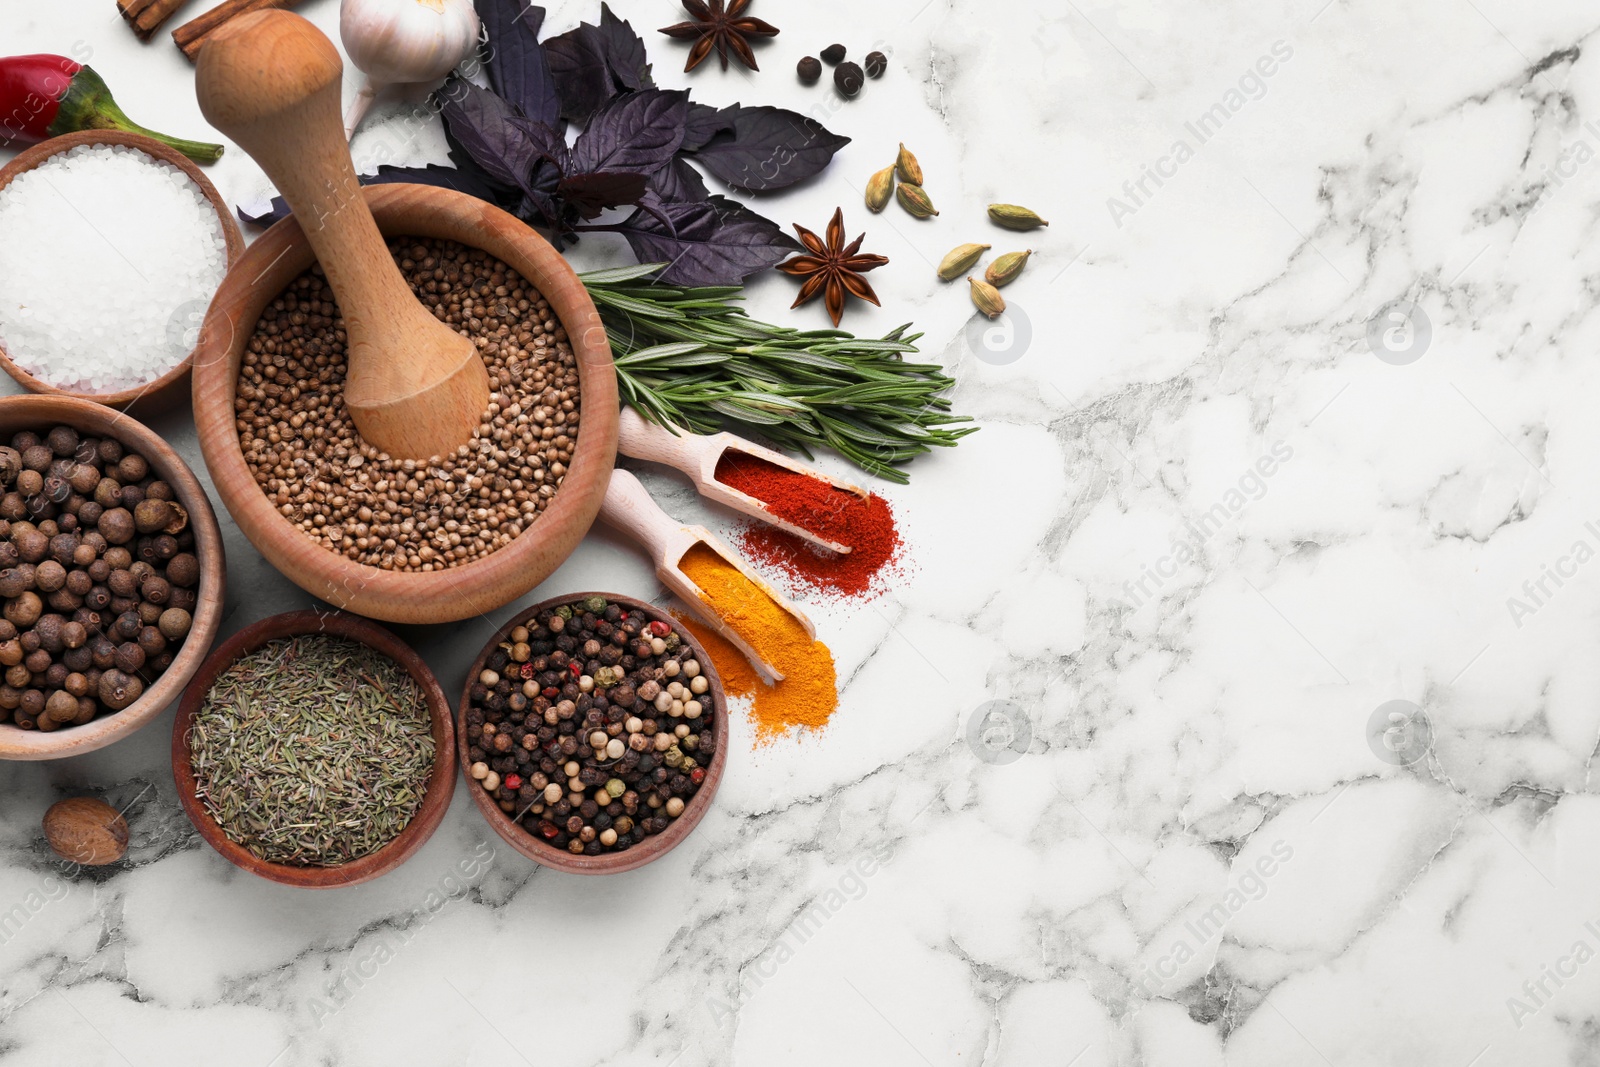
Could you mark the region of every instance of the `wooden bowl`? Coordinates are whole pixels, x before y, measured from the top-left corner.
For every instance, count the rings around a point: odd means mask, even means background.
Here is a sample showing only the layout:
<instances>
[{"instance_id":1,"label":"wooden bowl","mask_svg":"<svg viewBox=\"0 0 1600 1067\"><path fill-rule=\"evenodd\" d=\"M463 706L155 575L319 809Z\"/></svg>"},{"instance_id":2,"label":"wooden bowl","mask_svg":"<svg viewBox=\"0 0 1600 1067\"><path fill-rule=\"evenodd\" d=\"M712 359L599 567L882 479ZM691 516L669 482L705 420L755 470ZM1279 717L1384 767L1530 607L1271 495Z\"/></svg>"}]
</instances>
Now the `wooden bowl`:
<instances>
[{"instance_id":1,"label":"wooden bowl","mask_svg":"<svg viewBox=\"0 0 1600 1067\"><path fill-rule=\"evenodd\" d=\"M394 870L415 854L437 829L447 812L455 785L456 749L449 705L432 671L416 652L388 630L358 616L342 613L307 610L276 615L256 622L228 639L207 658L183 695L172 733L172 767L182 808L206 842L230 862L251 873L290 886L317 889L335 888L369 881ZM338 866L300 867L264 861L230 839L198 798L189 745L189 732L194 719L217 677L237 660L273 640L308 633L322 633L344 637L380 651L400 663L426 695L436 756L422 805L403 831L386 846L364 857Z\"/></svg>"},{"instance_id":2,"label":"wooden bowl","mask_svg":"<svg viewBox=\"0 0 1600 1067\"><path fill-rule=\"evenodd\" d=\"M232 210L209 179L194 162L161 142L142 135L112 130L88 130L58 136L26 149L0 169L0 189L4 189L12 180L58 154L83 145L119 145L135 148L156 159L178 168L200 188L215 209L223 230L230 268L244 254L245 244ZM12 361L0 344L0 367L28 391L36 393L72 396L109 406L120 408L142 397L152 398L171 394L189 375L194 355L193 351L179 364L152 381L126 390L108 393L86 393L61 389L29 373Z\"/></svg>"},{"instance_id":3,"label":"wooden bowl","mask_svg":"<svg viewBox=\"0 0 1600 1067\"><path fill-rule=\"evenodd\" d=\"M456 737L465 776L467 764L466 712L470 705L470 690L492 653L516 627L546 611L598 595L630 612L643 611L649 619L669 622L695 654L709 683L708 694L713 700L712 732L718 741L707 774L698 791L667 830L625 850L593 856L576 855L540 841L500 809L476 781L467 779L467 788L480 812L499 836L515 850L538 864L571 874L598 875L619 873L639 868L669 852L690 835L709 809L724 773L729 743L726 697L714 664L702 645L666 612L643 601L611 593L584 592L548 599L517 614L492 637L468 671L456 719Z\"/></svg>"},{"instance_id":4,"label":"wooden bowl","mask_svg":"<svg viewBox=\"0 0 1600 1067\"><path fill-rule=\"evenodd\" d=\"M440 623L486 614L525 594L555 570L577 546L597 516L615 460L619 406L614 366L604 327L585 287L558 251L515 217L475 198L451 190L390 183L362 190L383 234L452 239L483 250L509 264L542 293L565 328L577 360L582 396L580 429L571 464L547 511L509 545L472 563L426 574L388 571L352 561L312 542L275 508L259 488L245 462L235 426L235 396L242 355L262 311L293 278L312 264L314 255L296 219L284 219L258 238L224 281L208 313L194 359L193 401L202 452L220 498L247 538L280 571L310 593L348 611L399 623Z\"/></svg>"},{"instance_id":5,"label":"wooden bowl","mask_svg":"<svg viewBox=\"0 0 1600 1067\"><path fill-rule=\"evenodd\" d=\"M82 726L66 726L52 732L24 730L9 722L0 725L0 760L47 760L79 755L107 746L147 724L176 699L200 665L218 632L222 617L226 572L223 544L215 516L205 492L181 457L151 430L126 415L97 403L62 395L23 395L0 398L0 440L23 430L43 431L56 424L67 424L84 433L115 438L147 458L153 471L172 486L180 503L187 509L196 542L194 552L202 569L191 629L170 668L135 702L120 712L105 714Z\"/></svg>"}]
</instances>

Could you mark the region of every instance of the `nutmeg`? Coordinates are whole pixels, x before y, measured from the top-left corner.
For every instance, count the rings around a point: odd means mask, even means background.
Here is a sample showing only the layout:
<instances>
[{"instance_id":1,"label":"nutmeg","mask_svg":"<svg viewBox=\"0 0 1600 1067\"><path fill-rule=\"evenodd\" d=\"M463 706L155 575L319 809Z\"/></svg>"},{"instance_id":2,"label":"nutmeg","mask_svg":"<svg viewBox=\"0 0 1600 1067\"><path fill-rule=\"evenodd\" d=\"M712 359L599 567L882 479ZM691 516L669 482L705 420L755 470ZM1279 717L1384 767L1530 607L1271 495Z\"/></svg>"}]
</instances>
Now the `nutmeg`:
<instances>
[{"instance_id":1,"label":"nutmeg","mask_svg":"<svg viewBox=\"0 0 1600 1067\"><path fill-rule=\"evenodd\" d=\"M58 802L46 812L43 822L45 837L51 848L63 859L76 864L99 866L117 862L126 854L130 831L123 816L104 802L93 798L77 797Z\"/></svg>"}]
</instances>

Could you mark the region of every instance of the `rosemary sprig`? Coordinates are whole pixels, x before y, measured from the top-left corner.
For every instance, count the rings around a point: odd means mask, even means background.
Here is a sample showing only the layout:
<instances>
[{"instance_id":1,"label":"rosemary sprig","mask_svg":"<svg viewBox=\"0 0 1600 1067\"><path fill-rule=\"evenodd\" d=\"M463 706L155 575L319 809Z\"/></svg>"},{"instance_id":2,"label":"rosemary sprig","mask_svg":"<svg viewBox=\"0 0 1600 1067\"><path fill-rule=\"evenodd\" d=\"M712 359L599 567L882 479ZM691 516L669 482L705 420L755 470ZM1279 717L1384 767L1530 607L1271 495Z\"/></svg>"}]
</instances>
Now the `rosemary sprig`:
<instances>
[{"instance_id":1,"label":"rosemary sprig","mask_svg":"<svg viewBox=\"0 0 1600 1067\"><path fill-rule=\"evenodd\" d=\"M613 349L622 399L650 421L702 433L727 430L763 439L774 446L810 457L813 449L829 447L867 472L904 484L909 479L899 466L935 447L948 447L977 429L967 417L952 414L946 391L955 383L935 364L905 362L921 335L902 325L880 339L860 339L841 329L800 330L755 321L731 301L739 299L740 287L673 288L652 281L665 263L593 271L580 275L601 314Z\"/></svg>"}]
</instances>

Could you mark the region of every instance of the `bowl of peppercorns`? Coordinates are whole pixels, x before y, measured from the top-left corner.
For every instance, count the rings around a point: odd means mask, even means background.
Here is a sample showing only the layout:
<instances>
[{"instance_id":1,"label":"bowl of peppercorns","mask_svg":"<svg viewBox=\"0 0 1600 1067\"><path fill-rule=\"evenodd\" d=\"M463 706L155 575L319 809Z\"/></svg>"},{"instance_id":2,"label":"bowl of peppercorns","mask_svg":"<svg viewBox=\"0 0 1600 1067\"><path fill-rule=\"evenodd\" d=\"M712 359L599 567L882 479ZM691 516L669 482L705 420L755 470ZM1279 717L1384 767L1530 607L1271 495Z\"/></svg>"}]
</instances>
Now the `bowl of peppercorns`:
<instances>
[{"instance_id":1,"label":"bowl of peppercorns","mask_svg":"<svg viewBox=\"0 0 1600 1067\"><path fill-rule=\"evenodd\" d=\"M473 800L497 833L519 852L542 865L575 874L619 873L647 864L683 842L705 814L720 782L726 759L726 703L717 674L703 647L664 611L638 600L609 593L587 593L549 599L518 614L494 636L469 671L457 721L457 743Z\"/></svg>"},{"instance_id":2,"label":"bowl of peppercorns","mask_svg":"<svg viewBox=\"0 0 1600 1067\"><path fill-rule=\"evenodd\" d=\"M144 726L178 697L206 655L221 623L225 573L221 535L205 492L179 455L149 428L101 404L64 396L41 395L0 398L0 759L42 760L82 754L104 747Z\"/></svg>"}]
</instances>

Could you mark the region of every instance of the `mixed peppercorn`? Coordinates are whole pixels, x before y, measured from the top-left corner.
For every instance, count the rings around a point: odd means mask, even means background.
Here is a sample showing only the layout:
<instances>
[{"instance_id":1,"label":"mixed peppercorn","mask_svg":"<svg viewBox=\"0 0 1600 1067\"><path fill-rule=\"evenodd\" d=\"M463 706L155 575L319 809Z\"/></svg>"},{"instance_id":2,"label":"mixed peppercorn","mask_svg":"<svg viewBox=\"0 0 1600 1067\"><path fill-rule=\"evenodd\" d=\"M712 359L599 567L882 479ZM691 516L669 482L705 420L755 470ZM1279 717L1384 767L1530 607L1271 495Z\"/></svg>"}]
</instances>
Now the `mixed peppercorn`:
<instances>
[{"instance_id":1,"label":"mixed peppercorn","mask_svg":"<svg viewBox=\"0 0 1600 1067\"><path fill-rule=\"evenodd\" d=\"M668 828L682 814L703 783L718 741L719 711L699 657L668 621L595 597L541 612L515 626L490 656L470 690L465 722L469 774L505 813L550 847L590 856L627 849Z\"/></svg>"}]
</instances>

